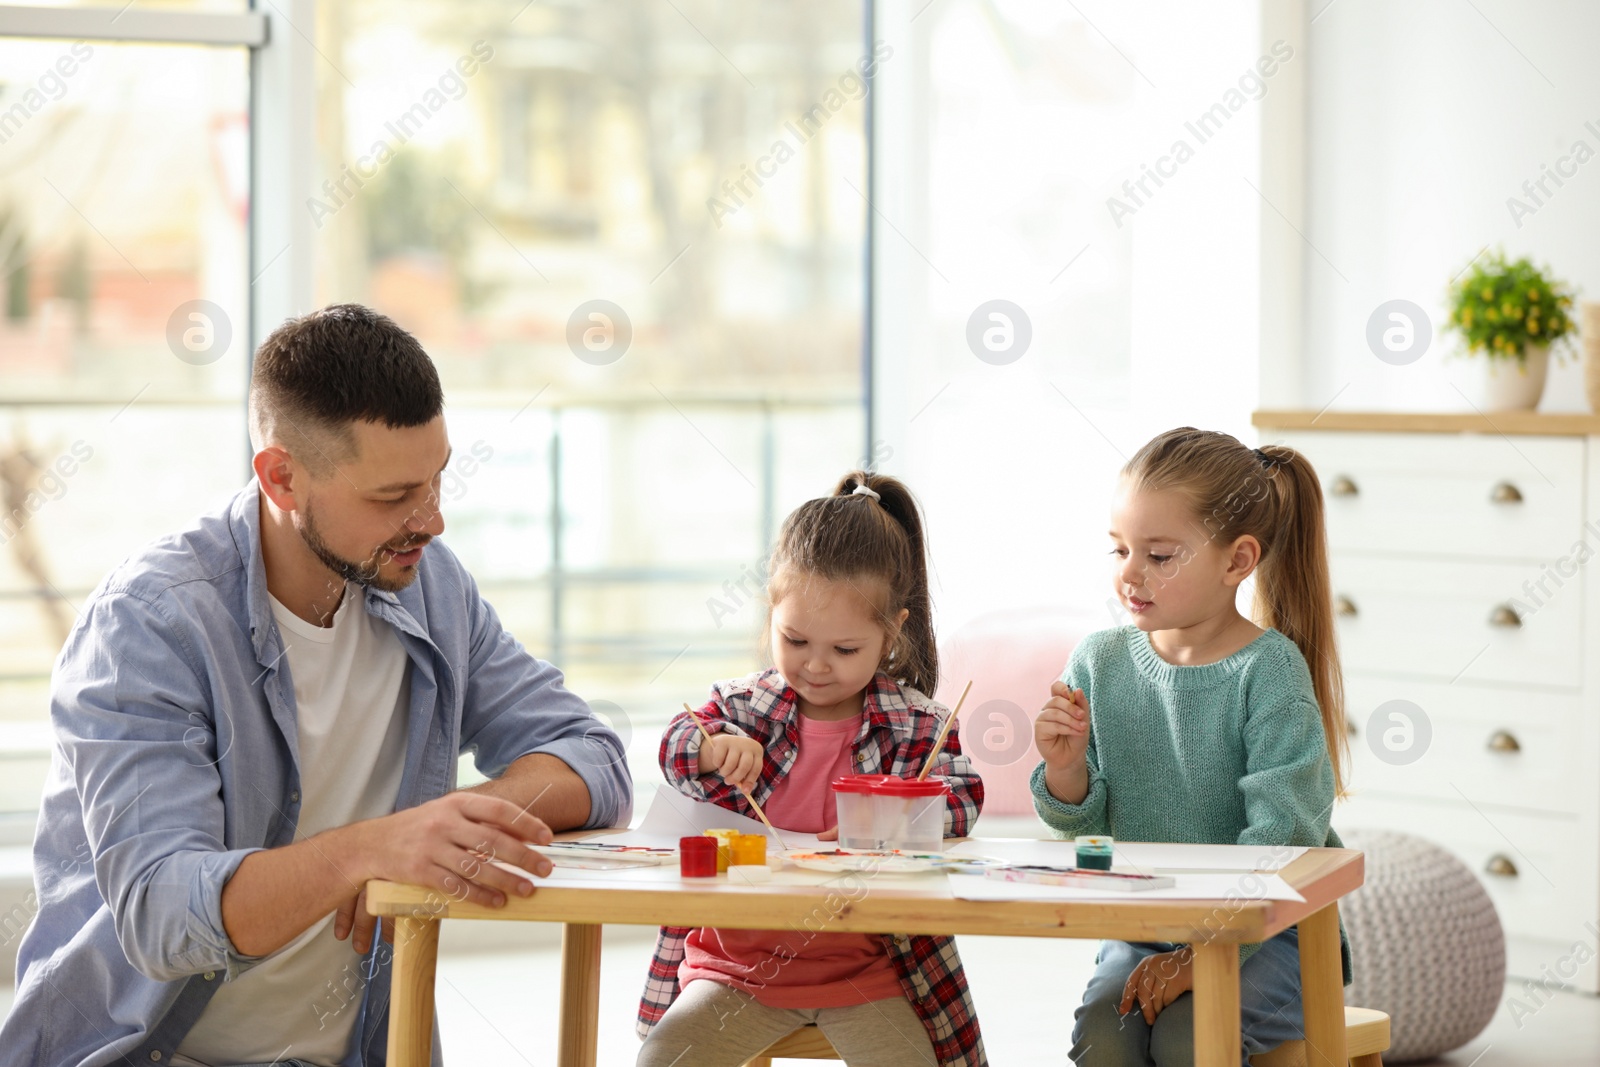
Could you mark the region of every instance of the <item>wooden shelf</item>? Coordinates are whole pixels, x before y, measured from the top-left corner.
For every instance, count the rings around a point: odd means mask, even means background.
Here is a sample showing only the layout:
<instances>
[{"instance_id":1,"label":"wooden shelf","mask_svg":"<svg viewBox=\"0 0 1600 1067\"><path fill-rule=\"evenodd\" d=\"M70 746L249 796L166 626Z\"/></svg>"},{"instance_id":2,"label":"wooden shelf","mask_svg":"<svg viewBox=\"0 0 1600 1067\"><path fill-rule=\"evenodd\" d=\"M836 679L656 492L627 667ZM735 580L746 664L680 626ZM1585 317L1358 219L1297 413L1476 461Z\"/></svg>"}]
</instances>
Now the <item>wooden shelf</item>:
<instances>
[{"instance_id":1,"label":"wooden shelf","mask_svg":"<svg viewBox=\"0 0 1600 1067\"><path fill-rule=\"evenodd\" d=\"M1600 415L1573 413L1550 414L1524 411L1486 413L1432 413L1287 410L1259 410L1252 414L1252 424L1258 428L1281 430L1324 430L1433 433L1480 433L1506 435L1600 435Z\"/></svg>"}]
</instances>

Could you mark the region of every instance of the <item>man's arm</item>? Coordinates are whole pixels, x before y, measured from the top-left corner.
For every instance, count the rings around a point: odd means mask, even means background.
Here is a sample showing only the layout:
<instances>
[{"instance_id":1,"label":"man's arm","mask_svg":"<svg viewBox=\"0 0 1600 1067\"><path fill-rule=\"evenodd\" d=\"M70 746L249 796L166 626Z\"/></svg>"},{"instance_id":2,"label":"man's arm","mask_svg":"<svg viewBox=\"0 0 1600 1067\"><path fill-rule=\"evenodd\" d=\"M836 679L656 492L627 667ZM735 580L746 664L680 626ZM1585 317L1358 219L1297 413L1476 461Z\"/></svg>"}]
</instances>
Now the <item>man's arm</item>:
<instances>
[{"instance_id":1,"label":"man's arm","mask_svg":"<svg viewBox=\"0 0 1600 1067\"><path fill-rule=\"evenodd\" d=\"M530 880L492 865L487 859L500 859L543 877L551 872L551 863L526 845L548 843L552 835L544 823L508 800L467 789L394 814L330 830L283 847L254 852L245 857L221 891L222 923L237 953L257 957L277 950L328 914L353 902L368 880L385 879L434 888L443 902L465 900L491 907L501 907L509 895L526 896L534 889Z\"/></svg>"},{"instance_id":2,"label":"man's arm","mask_svg":"<svg viewBox=\"0 0 1600 1067\"><path fill-rule=\"evenodd\" d=\"M366 951L374 924L360 896L367 880L386 879L433 887L446 898L500 907L508 895L532 892L529 881L483 861L501 858L543 877L551 871L549 861L525 846L549 842L551 831L606 824L631 812L631 786L620 739L561 684L559 671L535 659L501 629L492 610L470 585L476 616L462 730L463 746L476 749L477 762L491 780L397 814L331 830L288 846L251 854L223 888L223 924L236 950L249 956L274 951L337 908L335 936L353 936L355 951ZM591 783L604 789L598 812ZM510 759L502 774L494 775L498 763Z\"/></svg>"},{"instance_id":3,"label":"man's arm","mask_svg":"<svg viewBox=\"0 0 1600 1067\"><path fill-rule=\"evenodd\" d=\"M536 818L555 831L580 827L588 821L591 805L588 788L581 777L559 758L543 753L533 753L515 760L503 776L460 791L502 799L516 805L519 811ZM359 891L353 894L347 891L340 902L333 931L338 939L350 938L355 951L363 956L370 947L377 920L366 910L364 898ZM550 866L536 859L535 872L542 876L549 874Z\"/></svg>"},{"instance_id":4,"label":"man's arm","mask_svg":"<svg viewBox=\"0 0 1600 1067\"><path fill-rule=\"evenodd\" d=\"M544 753L532 753L516 759L502 776L465 790L507 800L538 819L555 832L586 826L590 818L591 804L589 789L583 778L560 758Z\"/></svg>"},{"instance_id":5,"label":"man's arm","mask_svg":"<svg viewBox=\"0 0 1600 1067\"><path fill-rule=\"evenodd\" d=\"M168 616L143 598L120 592L100 595L84 607L85 620L73 630L58 659L52 682L51 715L61 753L59 762L72 776L97 882L109 908L123 955L142 975L170 982L207 969L232 973L250 961L240 959L223 930L219 901L223 885L254 848L227 849L216 724L211 694Z\"/></svg>"}]
</instances>

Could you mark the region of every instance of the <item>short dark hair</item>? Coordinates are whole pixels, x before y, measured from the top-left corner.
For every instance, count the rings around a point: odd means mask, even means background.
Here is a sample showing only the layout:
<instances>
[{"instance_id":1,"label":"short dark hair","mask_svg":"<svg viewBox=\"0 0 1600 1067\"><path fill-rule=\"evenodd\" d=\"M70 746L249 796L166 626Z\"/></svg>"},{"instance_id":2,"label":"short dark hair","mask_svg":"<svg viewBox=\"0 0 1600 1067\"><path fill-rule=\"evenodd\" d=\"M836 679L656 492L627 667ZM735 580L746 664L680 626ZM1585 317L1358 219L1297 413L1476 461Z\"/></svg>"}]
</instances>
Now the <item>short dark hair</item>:
<instances>
[{"instance_id":1,"label":"short dark hair","mask_svg":"<svg viewBox=\"0 0 1600 1067\"><path fill-rule=\"evenodd\" d=\"M372 421L394 428L424 425L442 413L443 393L435 366L417 339L388 317L359 304L336 304L283 323L266 338L255 354L251 378L249 411L252 440L257 450L273 443L285 446L319 478L331 472L335 463L354 455L353 421Z\"/></svg>"}]
</instances>

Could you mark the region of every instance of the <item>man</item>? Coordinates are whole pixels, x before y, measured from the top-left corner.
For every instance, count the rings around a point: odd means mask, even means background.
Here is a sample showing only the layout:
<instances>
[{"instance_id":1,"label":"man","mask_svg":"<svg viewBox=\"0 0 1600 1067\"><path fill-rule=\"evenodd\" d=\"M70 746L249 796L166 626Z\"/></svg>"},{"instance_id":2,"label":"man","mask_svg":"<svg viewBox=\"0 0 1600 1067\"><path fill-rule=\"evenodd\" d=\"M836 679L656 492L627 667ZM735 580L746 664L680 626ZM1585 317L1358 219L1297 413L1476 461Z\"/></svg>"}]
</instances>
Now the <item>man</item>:
<instances>
[{"instance_id":1,"label":"man","mask_svg":"<svg viewBox=\"0 0 1600 1067\"><path fill-rule=\"evenodd\" d=\"M543 876L550 864L526 845L549 841L551 830L614 825L632 813L622 744L563 683L559 670L534 658L505 630L458 559L440 541L439 481L450 458L438 374L419 343L385 316L343 304L285 323L256 355L249 400L254 479L226 508L146 548L113 571L90 597L57 662L51 692L56 745L33 854L40 911L20 947L16 1002L0 1033L0 1066L88 1067L108 1063L377 1065L385 1061L390 952L364 907L363 886L370 878L400 880L494 907L533 883L485 861L491 856ZM489 783L456 792L457 753L470 751Z\"/></svg>"}]
</instances>

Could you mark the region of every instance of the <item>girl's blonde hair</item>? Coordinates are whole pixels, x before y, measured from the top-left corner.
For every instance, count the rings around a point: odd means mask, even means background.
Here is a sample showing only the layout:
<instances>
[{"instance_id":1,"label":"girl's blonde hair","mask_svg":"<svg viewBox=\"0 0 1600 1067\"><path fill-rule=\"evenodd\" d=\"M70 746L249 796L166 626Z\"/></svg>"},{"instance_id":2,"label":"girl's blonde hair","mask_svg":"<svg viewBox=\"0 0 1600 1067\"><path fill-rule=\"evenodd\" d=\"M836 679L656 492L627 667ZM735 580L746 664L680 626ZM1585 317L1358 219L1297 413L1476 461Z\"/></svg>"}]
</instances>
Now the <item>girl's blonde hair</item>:
<instances>
[{"instance_id":1,"label":"girl's blonde hair","mask_svg":"<svg viewBox=\"0 0 1600 1067\"><path fill-rule=\"evenodd\" d=\"M813 499L800 506L786 518L769 561L769 602L774 608L796 583L810 577L857 583L859 592L878 601L873 606L886 632L895 636L880 667L896 681L931 696L937 685L938 664L933 630L922 519L911 492L898 478L857 470L843 477L830 496ZM894 625L902 609L908 612L904 625ZM871 491L857 493L857 486Z\"/></svg>"},{"instance_id":2,"label":"girl's blonde hair","mask_svg":"<svg viewBox=\"0 0 1600 1067\"><path fill-rule=\"evenodd\" d=\"M1254 614L1258 623L1278 630L1295 641L1308 666L1319 706L1338 795L1343 795L1348 749L1343 682L1337 651L1321 486L1311 463L1296 450L1279 444L1252 449L1228 434L1184 427L1165 432L1144 445L1127 463L1121 472L1132 488L1144 490L1174 490L1188 497L1209 539L1224 545L1248 533L1261 544L1261 558L1256 573Z\"/></svg>"}]
</instances>

